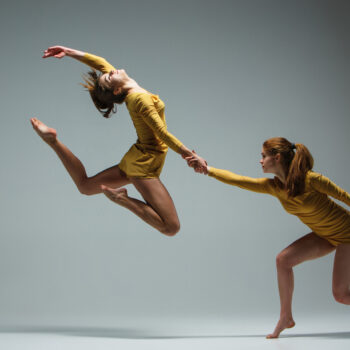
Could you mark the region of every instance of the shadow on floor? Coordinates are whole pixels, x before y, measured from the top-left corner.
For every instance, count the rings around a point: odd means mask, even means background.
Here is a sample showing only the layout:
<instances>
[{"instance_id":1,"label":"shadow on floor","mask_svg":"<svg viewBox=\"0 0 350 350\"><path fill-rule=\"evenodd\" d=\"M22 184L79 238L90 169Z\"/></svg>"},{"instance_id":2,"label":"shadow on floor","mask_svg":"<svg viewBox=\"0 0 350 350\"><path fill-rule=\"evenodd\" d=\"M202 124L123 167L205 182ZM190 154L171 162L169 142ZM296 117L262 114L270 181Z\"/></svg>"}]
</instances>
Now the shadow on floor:
<instances>
[{"instance_id":1,"label":"shadow on floor","mask_svg":"<svg viewBox=\"0 0 350 350\"><path fill-rule=\"evenodd\" d=\"M312 337L319 338L324 338L331 339L329 338L338 339L350 339L350 332L331 332L327 333L310 333L290 334L285 334L280 336L280 338L303 338L314 338Z\"/></svg>"},{"instance_id":2,"label":"shadow on floor","mask_svg":"<svg viewBox=\"0 0 350 350\"><path fill-rule=\"evenodd\" d=\"M155 330L118 328L43 328L4 328L0 329L0 333L40 333L81 337L104 338L137 339L177 339L228 338L265 338L265 334L202 334L198 332L183 332L179 332L163 331L163 332ZM280 339L291 338L313 338L336 339L350 339L350 332L330 332L328 333L311 333L289 334L284 334L280 336Z\"/></svg>"}]
</instances>

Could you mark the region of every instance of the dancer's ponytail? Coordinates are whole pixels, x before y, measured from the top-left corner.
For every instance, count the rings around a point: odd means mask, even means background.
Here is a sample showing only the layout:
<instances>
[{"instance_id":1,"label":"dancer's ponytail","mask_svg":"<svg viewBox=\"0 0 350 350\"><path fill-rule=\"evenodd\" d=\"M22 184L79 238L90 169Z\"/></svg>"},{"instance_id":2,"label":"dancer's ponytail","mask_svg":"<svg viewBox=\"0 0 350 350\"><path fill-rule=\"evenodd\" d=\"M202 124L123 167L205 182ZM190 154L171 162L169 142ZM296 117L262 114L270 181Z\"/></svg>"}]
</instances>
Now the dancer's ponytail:
<instances>
[{"instance_id":1,"label":"dancer's ponytail","mask_svg":"<svg viewBox=\"0 0 350 350\"><path fill-rule=\"evenodd\" d=\"M297 143L295 146L295 154L292 160L290 165L286 182L286 186L287 192L289 196L294 197L305 192L305 181L306 173L313 168L314 161L312 156L307 147L303 144Z\"/></svg>"}]
</instances>

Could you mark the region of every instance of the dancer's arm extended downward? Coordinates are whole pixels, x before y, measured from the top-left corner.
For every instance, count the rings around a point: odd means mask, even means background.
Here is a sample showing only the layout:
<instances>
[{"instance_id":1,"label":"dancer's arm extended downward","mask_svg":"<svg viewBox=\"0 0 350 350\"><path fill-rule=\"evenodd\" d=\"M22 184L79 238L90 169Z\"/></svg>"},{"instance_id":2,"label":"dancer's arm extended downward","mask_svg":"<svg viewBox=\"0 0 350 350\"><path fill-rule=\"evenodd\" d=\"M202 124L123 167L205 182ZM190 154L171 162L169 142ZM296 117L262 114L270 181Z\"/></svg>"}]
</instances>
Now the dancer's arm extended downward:
<instances>
[{"instance_id":1,"label":"dancer's arm extended downward","mask_svg":"<svg viewBox=\"0 0 350 350\"><path fill-rule=\"evenodd\" d=\"M143 118L146 123L161 140L174 151L180 154L184 157L192 156L194 154L188 148L173 135L167 131L166 125L160 117L152 101L151 95L147 94L142 94L137 98L136 103L136 111L143 116Z\"/></svg>"},{"instance_id":2,"label":"dancer's arm extended downward","mask_svg":"<svg viewBox=\"0 0 350 350\"><path fill-rule=\"evenodd\" d=\"M63 58L64 56L68 56L80 61L90 66L91 67L104 73L106 73L116 69L112 65L103 58L98 56L81 51L66 47L62 46L53 46L45 50L44 53L43 58L54 57L59 58Z\"/></svg>"}]
</instances>

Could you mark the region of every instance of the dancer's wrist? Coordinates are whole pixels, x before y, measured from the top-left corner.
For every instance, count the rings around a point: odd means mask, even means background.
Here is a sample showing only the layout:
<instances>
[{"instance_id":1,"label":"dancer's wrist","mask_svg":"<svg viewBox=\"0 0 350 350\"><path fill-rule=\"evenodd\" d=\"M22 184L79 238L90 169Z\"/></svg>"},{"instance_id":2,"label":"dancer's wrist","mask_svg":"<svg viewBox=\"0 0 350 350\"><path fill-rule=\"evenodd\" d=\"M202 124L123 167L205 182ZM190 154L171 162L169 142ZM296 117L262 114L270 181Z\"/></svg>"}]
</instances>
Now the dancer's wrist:
<instances>
[{"instance_id":1,"label":"dancer's wrist","mask_svg":"<svg viewBox=\"0 0 350 350\"><path fill-rule=\"evenodd\" d=\"M77 50L69 48L66 48L65 51L66 55L70 57L75 58L83 57L85 54L86 53L78 50Z\"/></svg>"}]
</instances>

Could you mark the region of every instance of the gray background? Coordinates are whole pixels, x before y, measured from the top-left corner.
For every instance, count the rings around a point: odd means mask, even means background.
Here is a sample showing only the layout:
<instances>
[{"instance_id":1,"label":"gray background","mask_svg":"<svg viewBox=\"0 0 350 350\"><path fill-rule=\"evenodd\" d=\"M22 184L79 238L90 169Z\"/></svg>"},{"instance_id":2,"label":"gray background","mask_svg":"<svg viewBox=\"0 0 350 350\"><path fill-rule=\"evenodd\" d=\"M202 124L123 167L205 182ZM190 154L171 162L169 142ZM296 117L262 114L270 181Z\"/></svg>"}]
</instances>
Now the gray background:
<instances>
[{"instance_id":1,"label":"gray background","mask_svg":"<svg viewBox=\"0 0 350 350\"><path fill-rule=\"evenodd\" d=\"M345 189L350 190L348 151L349 147L349 1L323 1L190 1L14 1L1 5L0 18L1 55L1 125L0 279L0 326L105 327L144 327L151 322L169 329L187 320L230 321L237 317L254 318L269 316L276 320L280 311L275 272L275 256L283 247L310 231L298 219L285 213L276 199L231 187L192 172L178 155L170 151L161 177L174 199L182 225L180 233L173 238L164 237L127 211L115 205L103 196L85 197L79 194L54 153L39 139L30 126L29 118L35 116L56 129L60 138L83 162L90 175L117 163L135 140L135 132L124 105L110 121L101 118L79 83L86 67L70 58L41 60L42 51L49 46L59 44L97 54L106 58L117 67L123 68L145 88L160 95L166 105L168 129L189 147L197 150L211 165L255 177L263 176L259 165L261 143L268 137L279 136L307 144L315 159L315 170L323 173ZM348 307L335 303L331 293L332 255L297 267L294 306L296 320L303 315L321 316L328 323L336 315L349 315ZM140 197L131 187L129 194ZM274 323L268 323L265 328L272 330Z\"/></svg>"}]
</instances>

